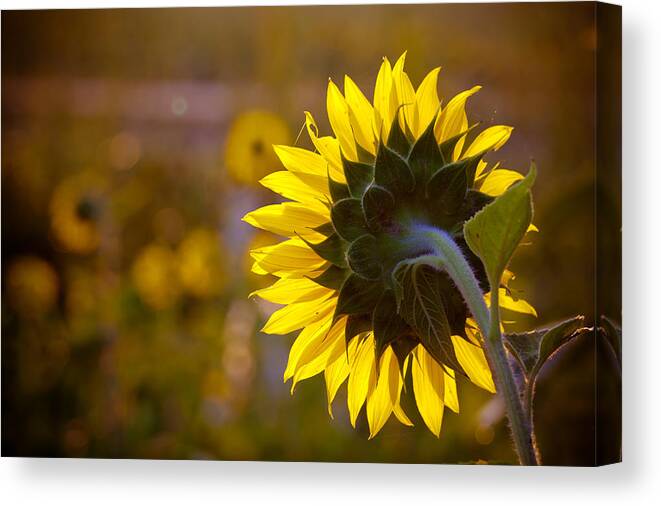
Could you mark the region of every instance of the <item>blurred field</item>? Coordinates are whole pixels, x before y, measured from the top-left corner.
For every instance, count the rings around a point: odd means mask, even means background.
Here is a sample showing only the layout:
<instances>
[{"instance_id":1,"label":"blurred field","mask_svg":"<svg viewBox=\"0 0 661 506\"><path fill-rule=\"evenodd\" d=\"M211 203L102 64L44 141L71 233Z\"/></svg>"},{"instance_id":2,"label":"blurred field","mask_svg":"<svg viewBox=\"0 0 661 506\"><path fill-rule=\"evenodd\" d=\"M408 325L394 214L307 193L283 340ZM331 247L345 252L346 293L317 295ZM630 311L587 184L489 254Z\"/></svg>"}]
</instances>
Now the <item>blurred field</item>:
<instances>
[{"instance_id":1,"label":"blurred field","mask_svg":"<svg viewBox=\"0 0 661 506\"><path fill-rule=\"evenodd\" d=\"M440 92L444 98L479 83L485 88L468 103L470 120L515 126L513 137L492 159L524 173L534 157L540 173L534 190L539 237L515 261L516 285L537 308L540 319L520 322L517 331L582 313L594 322L595 60L596 36L591 3L347 7L2 12L2 455L98 457L437 462L515 462L499 402L467 383L461 384L462 414L447 414L440 441L430 434L411 405L405 407L417 426L414 430L391 421L376 439L368 442L364 415L356 432L350 427L342 389L334 405L334 420L328 417L322 377L303 382L292 397L281 378L292 336L266 336L257 331L273 308L246 297L267 281L249 272L248 247L273 241L239 220L246 211L278 199L256 184L257 178L279 167L268 146L273 143L293 143L303 123L303 110L311 110L326 133L325 92L327 79L349 74L370 95L382 56L394 59L408 49L407 68L415 86L432 67L442 65ZM546 370L539 388L537 423L545 464L587 464L593 461L595 421L594 367L609 367L589 337L564 349ZM614 392L611 404L600 407L607 430L618 431L615 375L606 374L603 387ZM618 319L619 290L605 292L602 305Z\"/></svg>"}]
</instances>

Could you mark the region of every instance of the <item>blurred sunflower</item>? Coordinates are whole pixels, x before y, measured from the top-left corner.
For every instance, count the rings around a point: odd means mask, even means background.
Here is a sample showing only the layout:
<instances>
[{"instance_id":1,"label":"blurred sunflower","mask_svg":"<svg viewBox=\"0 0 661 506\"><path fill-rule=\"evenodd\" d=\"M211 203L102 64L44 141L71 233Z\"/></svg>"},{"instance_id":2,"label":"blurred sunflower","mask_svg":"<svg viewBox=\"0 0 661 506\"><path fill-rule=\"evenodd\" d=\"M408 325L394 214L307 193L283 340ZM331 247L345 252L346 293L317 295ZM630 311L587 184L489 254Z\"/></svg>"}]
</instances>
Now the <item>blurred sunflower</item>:
<instances>
[{"instance_id":1,"label":"blurred sunflower","mask_svg":"<svg viewBox=\"0 0 661 506\"><path fill-rule=\"evenodd\" d=\"M237 182L245 184L255 184L264 176L277 168L278 161L272 150L273 144L284 144L291 141L291 132L286 122L278 116L270 112L261 110L252 110L243 113L235 119L229 130L225 147L225 164L229 173Z\"/></svg>"},{"instance_id":2,"label":"blurred sunflower","mask_svg":"<svg viewBox=\"0 0 661 506\"><path fill-rule=\"evenodd\" d=\"M25 256L13 261L8 268L6 275L6 294L9 305L21 316L27 318L32 318L44 315L55 305L58 293L58 277L55 271L49 263L36 256Z\"/></svg>"},{"instance_id":3,"label":"blurred sunflower","mask_svg":"<svg viewBox=\"0 0 661 506\"><path fill-rule=\"evenodd\" d=\"M99 245L99 224L104 211L106 187L102 179L88 172L83 172L65 180L56 187L50 203L51 227L55 238L60 246L70 252L82 254L93 252Z\"/></svg>"},{"instance_id":4,"label":"blurred sunflower","mask_svg":"<svg viewBox=\"0 0 661 506\"><path fill-rule=\"evenodd\" d=\"M143 249L134 260L131 271L132 279L140 297L147 305L156 310L166 309L172 306L179 297L180 289L177 279L177 261L175 253L168 247L157 244L150 244Z\"/></svg>"},{"instance_id":5,"label":"blurred sunflower","mask_svg":"<svg viewBox=\"0 0 661 506\"><path fill-rule=\"evenodd\" d=\"M179 277L183 290L194 296L202 298L219 295L226 282L225 262L223 258L221 240L219 234L210 229L198 228L188 233L180 245L178 251L178 267Z\"/></svg>"},{"instance_id":6,"label":"blurred sunflower","mask_svg":"<svg viewBox=\"0 0 661 506\"><path fill-rule=\"evenodd\" d=\"M405 54L392 66L385 58L377 76L373 103L369 102L354 82L345 75L344 94L329 80L327 95L328 117L335 136L320 136L313 116L306 112L307 130L316 152L294 147L275 146L275 151L287 171L274 172L261 180L261 184L292 201L268 206L247 214L243 219L254 226L290 238L282 242L252 251L254 273L275 275L279 278L271 287L258 290L253 294L286 306L274 312L262 330L267 333L284 334L301 330L291 349L283 379L292 379L292 392L297 382L323 372L326 384L329 410L339 387L348 379L348 408L352 426L364 404L372 438L377 434L393 413L402 424L413 425L400 404L402 388L410 370L417 408L430 431L439 436L445 406L458 413L459 407L455 377L460 374L491 393L495 387L481 345L482 338L458 291L445 273L431 269L422 273L434 286L439 314L446 322L444 335L438 336L439 346L423 345L420 329L400 316L394 293L394 266L422 253L407 250L407 234L414 223L427 224L450 232L471 264L483 288L488 286L481 262L468 249L463 238L463 223L522 176L516 172L489 166L482 158L487 152L499 149L510 138L511 126L491 126L474 136L474 128L469 128L465 108L466 100L480 89L479 85L456 95L442 108L437 92L438 68L432 70L415 90L404 70ZM525 301L510 299L505 282L512 277L509 272L503 283L503 305L522 312L534 311Z\"/></svg>"}]
</instances>

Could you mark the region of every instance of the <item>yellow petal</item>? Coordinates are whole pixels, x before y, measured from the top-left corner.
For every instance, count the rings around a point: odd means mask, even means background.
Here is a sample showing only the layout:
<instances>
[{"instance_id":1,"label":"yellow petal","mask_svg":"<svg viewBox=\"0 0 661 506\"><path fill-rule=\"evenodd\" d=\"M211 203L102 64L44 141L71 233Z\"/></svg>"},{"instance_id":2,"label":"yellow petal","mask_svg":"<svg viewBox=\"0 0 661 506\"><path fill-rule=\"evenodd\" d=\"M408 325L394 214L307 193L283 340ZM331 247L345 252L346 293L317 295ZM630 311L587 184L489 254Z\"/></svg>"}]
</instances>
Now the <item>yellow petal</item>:
<instances>
[{"instance_id":1,"label":"yellow petal","mask_svg":"<svg viewBox=\"0 0 661 506\"><path fill-rule=\"evenodd\" d=\"M324 170L324 175L327 175L326 166L331 176L334 180L342 183L346 182L343 170L340 153L340 145L338 140L333 137L328 136L318 137L318 128L312 115L307 111L305 112L306 120L306 127L311 140L319 153L327 163Z\"/></svg>"},{"instance_id":2,"label":"yellow petal","mask_svg":"<svg viewBox=\"0 0 661 506\"><path fill-rule=\"evenodd\" d=\"M506 169L494 169L484 179L480 188L480 192L493 196L498 196L505 192L511 185L520 180L523 179L523 175L514 171Z\"/></svg>"},{"instance_id":3,"label":"yellow petal","mask_svg":"<svg viewBox=\"0 0 661 506\"><path fill-rule=\"evenodd\" d=\"M373 335L370 333L358 346L355 360L351 364L351 371L349 376L347 402L352 426L355 427L357 417L367 397L369 385L375 381L376 374L375 363L375 351ZM352 340L358 340L357 337Z\"/></svg>"},{"instance_id":4,"label":"yellow petal","mask_svg":"<svg viewBox=\"0 0 661 506\"><path fill-rule=\"evenodd\" d=\"M307 278L281 278L269 287L257 290L251 293L250 296L258 296L263 299L274 303L283 304L288 304L296 302L302 302L319 299L330 295L335 291L324 287Z\"/></svg>"},{"instance_id":5,"label":"yellow petal","mask_svg":"<svg viewBox=\"0 0 661 506\"><path fill-rule=\"evenodd\" d=\"M400 374L398 387L397 392L397 398L395 403L393 407L393 413L400 422L401 423L408 426L413 426L413 423L406 414L403 409L401 405L401 395L404 384L404 379L406 375L408 368L409 359L410 355L405 358L404 366L402 369L402 374Z\"/></svg>"},{"instance_id":6,"label":"yellow petal","mask_svg":"<svg viewBox=\"0 0 661 506\"><path fill-rule=\"evenodd\" d=\"M412 362L412 373L414 393L418 409L426 425L433 434L439 437L441 428L444 409L444 402L443 398L444 390L444 373L441 367L421 345L416 346L414 358Z\"/></svg>"},{"instance_id":7,"label":"yellow petal","mask_svg":"<svg viewBox=\"0 0 661 506\"><path fill-rule=\"evenodd\" d=\"M345 76L344 90L349 113L350 122L357 142L370 153L375 154L376 150L374 132L374 111L372 106L359 88L349 76Z\"/></svg>"},{"instance_id":8,"label":"yellow petal","mask_svg":"<svg viewBox=\"0 0 661 506\"><path fill-rule=\"evenodd\" d=\"M473 383L490 392L495 393L495 388L489 367L483 351L480 347L470 343L459 336L451 336L457 359Z\"/></svg>"},{"instance_id":9,"label":"yellow petal","mask_svg":"<svg viewBox=\"0 0 661 506\"><path fill-rule=\"evenodd\" d=\"M269 231L282 236L293 237L297 235L303 236L312 240L321 240L325 237L312 229L330 222L330 214L327 208L322 209L305 204L290 202L275 204L262 207L245 215L242 220L256 227Z\"/></svg>"},{"instance_id":10,"label":"yellow petal","mask_svg":"<svg viewBox=\"0 0 661 506\"><path fill-rule=\"evenodd\" d=\"M435 134L438 142L441 143L467 130L468 124L467 117L465 111L465 106L467 99L481 89L481 86L476 86L468 90L460 93L451 99L438 117L435 127ZM457 159L463 148L463 137L457 144L454 152L453 161Z\"/></svg>"},{"instance_id":11,"label":"yellow petal","mask_svg":"<svg viewBox=\"0 0 661 506\"><path fill-rule=\"evenodd\" d=\"M260 248L250 251L251 256L255 261L258 267L266 272L284 277L299 277L308 276L312 277L311 273L316 272L323 269L329 263L322 259L313 251L300 238L293 238L275 245Z\"/></svg>"},{"instance_id":12,"label":"yellow petal","mask_svg":"<svg viewBox=\"0 0 661 506\"><path fill-rule=\"evenodd\" d=\"M455 374L451 369L444 369L444 395L443 397L445 405L455 413L459 413L459 404L456 385Z\"/></svg>"},{"instance_id":13,"label":"yellow petal","mask_svg":"<svg viewBox=\"0 0 661 506\"><path fill-rule=\"evenodd\" d=\"M406 53L404 53L398 60L393 68L393 81L397 96L397 105L401 106L400 110L400 124L404 132L407 132L407 128L412 132L417 132L419 125L416 97L414 89L408 75L404 72L404 68Z\"/></svg>"},{"instance_id":14,"label":"yellow petal","mask_svg":"<svg viewBox=\"0 0 661 506\"><path fill-rule=\"evenodd\" d=\"M325 202L328 202L328 195L307 184L293 173L288 171L280 171L271 173L259 181L263 186L288 199L309 205L322 213L326 207ZM322 182L327 178L320 178Z\"/></svg>"},{"instance_id":15,"label":"yellow petal","mask_svg":"<svg viewBox=\"0 0 661 506\"><path fill-rule=\"evenodd\" d=\"M350 364L355 358L358 345L358 339L352 339L348 347L347 353L343 353L324 370L324 375L326 386L329 415L333 418L332 407L332 403L339 388L348 377L351 370Z\"/></svg>"},{"instance_id":16,"label":"yellow petal","mask_svg":"<svg viewBox=\"0 0 661 506\"><path fill-rule=\"evenodd\" d=\"M439 111L440 103L437 90L438 76L441 68L437 67L428 73L416 91L416 101L419 118L418 130L413 134L418 138L424 131Z\"/></svg>"},{"instance_id":17,"label":"yellow petal","mask_svg":"<svg viewBox=\"0 0 661 506\"><path fill-rule=\"evenodd\" d=\"M499 288L499 304L501 308L523 314L529 314L537 317L537 313L533 306L532 306L525 300L521 298L515 299L511 296L505 288Z\"/></svg>"},{"instance_id":18,"label":"yellow petal","mask_svg":"<svg viewBox=\"0 0 661 506\"><path fill-rule=\"evenodd\" d=\"M373 378L368 391L367 404L367 417L370 430L370 439L375 437L388 420L398 399L398 389L400 378L399 366L395 354L389 346L383 353L380 359L378 378Z\"/></svg>"},{"instance_id":19,"label":"yellow petal","mask_svg":"<svg viewBox=\"0 0 661 506\"><path fill-rule=\"evenodd\" d=\"M489 150L497 150L506 143L510 136L513 129L512 127L501 125L496 125L488 128L481 132L474 140L462 156L462 158L465 158L476 155L481 152Z\"/></svg>"},{"instance_id":20,"label":"yellow petal","mask_svg":"<svg viewBox=\"0 0 661 506\"><path fill-rule=\"evenodd\" d=\"M335 84L329 80L327 92L327 109L330 124L340 144L341 149L345 157L353 161L357 161L357 154L353 132L351 128L347 103L342 94Z\"/></svg>"},{"instance_id":21,"label":"yellow petal","mask_svg":"<svg viewBox=\"0 0 661 506\"><path fill-rule=\"evenodd\" d=\"M278 310L273 313L262 329L262 332L269 334L278 334L283 335L302 328L309 324L325 319L334 309L336 305L336 297L328 298L297 303L289 304Z\"/></svg>"},{"instance_id":22,"label":"yellow petal","mask_svg":"<svg viewBox=\"0 0 661 506\"><path fill-rule=\"evenodd\" d=\"M346 317L342 317L333 324L329 331L314 347L310 346L301 353L294 375L292 387L292 392L297 382L320 373L329 365L342 355L346 355L346 347L344 330L346 325Z\"/></svg>"},{"instance_id":23,"label":"yellow petal","mask_svg":"<svg viewBox=\"0 0 661 506\"><path fill-rule=\"evenodd\" d=\"M392 79L392 69L388 59L384 58L382 65L377 76L374 92L374 96L373 101L374 105L375 125L377 138L385 140L388 138L389 130L392 122L394 118L397 106L396 101L396 94Z\"/></svg>"},{"instance_id":24,"label":"yellow petal","mask_svg":"<svg viewBox=\"0 0 661 506\"><path fill-rule=\"evenodd\" d=\"M301 356L307 348L316 346L318 342L326 336L332 323L332 314L328 314L325 318L309 324L303 328L295 340L290 350L287 366L284 375L284 382L293 377L299 362Z\"/></svg>"}]
</instances>

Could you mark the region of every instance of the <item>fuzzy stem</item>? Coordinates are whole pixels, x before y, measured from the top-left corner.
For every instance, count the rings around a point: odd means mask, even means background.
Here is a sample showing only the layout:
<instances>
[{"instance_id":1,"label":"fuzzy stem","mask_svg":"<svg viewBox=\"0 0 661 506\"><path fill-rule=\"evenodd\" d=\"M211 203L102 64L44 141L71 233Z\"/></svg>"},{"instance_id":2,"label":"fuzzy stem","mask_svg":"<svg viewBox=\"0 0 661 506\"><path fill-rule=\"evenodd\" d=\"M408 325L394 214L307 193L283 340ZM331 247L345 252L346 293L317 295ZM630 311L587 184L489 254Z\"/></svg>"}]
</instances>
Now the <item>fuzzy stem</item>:
<instances>
[{"instance_id":1,"label":"fuzzy stem","mask_svg":"<svg viewBox=\"0 0 661 506\"><path fill-rule=\"evenodd\" d=\"M503 397L517 454L522 465L539 465L537 455L534 447L532 430L529 418L525 412L512 370L507 359L500 328L499 301L499 287L492 284L490 311L486 306L481 289L473 271L460 249L451 237L444 231L429 226L419 225L413 230L412 239L419 246L425 245L432 248L433 254L426 257L434 260L437 265L448 273L460 291L478 325L483 336L483 347L493 375L498 392Z\"/></svg>"}]
</instances>

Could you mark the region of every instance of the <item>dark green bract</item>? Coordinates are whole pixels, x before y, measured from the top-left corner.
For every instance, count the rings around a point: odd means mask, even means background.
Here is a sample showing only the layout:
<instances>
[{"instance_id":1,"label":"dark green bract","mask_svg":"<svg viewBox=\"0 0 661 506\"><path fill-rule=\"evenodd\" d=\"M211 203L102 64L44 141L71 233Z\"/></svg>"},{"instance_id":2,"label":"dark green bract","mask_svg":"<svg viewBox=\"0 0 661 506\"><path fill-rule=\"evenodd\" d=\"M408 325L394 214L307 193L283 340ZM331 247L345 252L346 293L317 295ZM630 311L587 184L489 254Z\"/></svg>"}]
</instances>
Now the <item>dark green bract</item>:
<instances>
[{"instance_id":1,"label":"dark green bract","mask_svg":"<svg viewBox=\"0 0 661 506\"><path fill-rule=\"evenodd\" d=\"M437 362L464 373L455 355L450 335L466 337L465 326L468 311L460 293L446 273L425 263L416 263L415 259L431 253L430 246L415 241L413 232L417 226L430 226L447 232L462 250L483 289L488 291L488 282L481 262L466 245L463 235L463 224L494 198L473 190L476 169L484 153L456 162L448 162L461 134L439 145L434 136L434 120L416 142L401 129L399 121L394 120L387 143L379 145L376 157L363 151L359 153L360 163L342 159L346 185L329 179L330 192L333 200L331 210L332 227L324 226L317 230L328 238L317 244L307 243L317 254L332 264L322 275L314 279L319 284L339 291L335 319L347 315L346 342L367 331L374 331L377 359L390 344L402 365L406 357L418 343L422 344Z\"/></svg>"}]
</instances>

